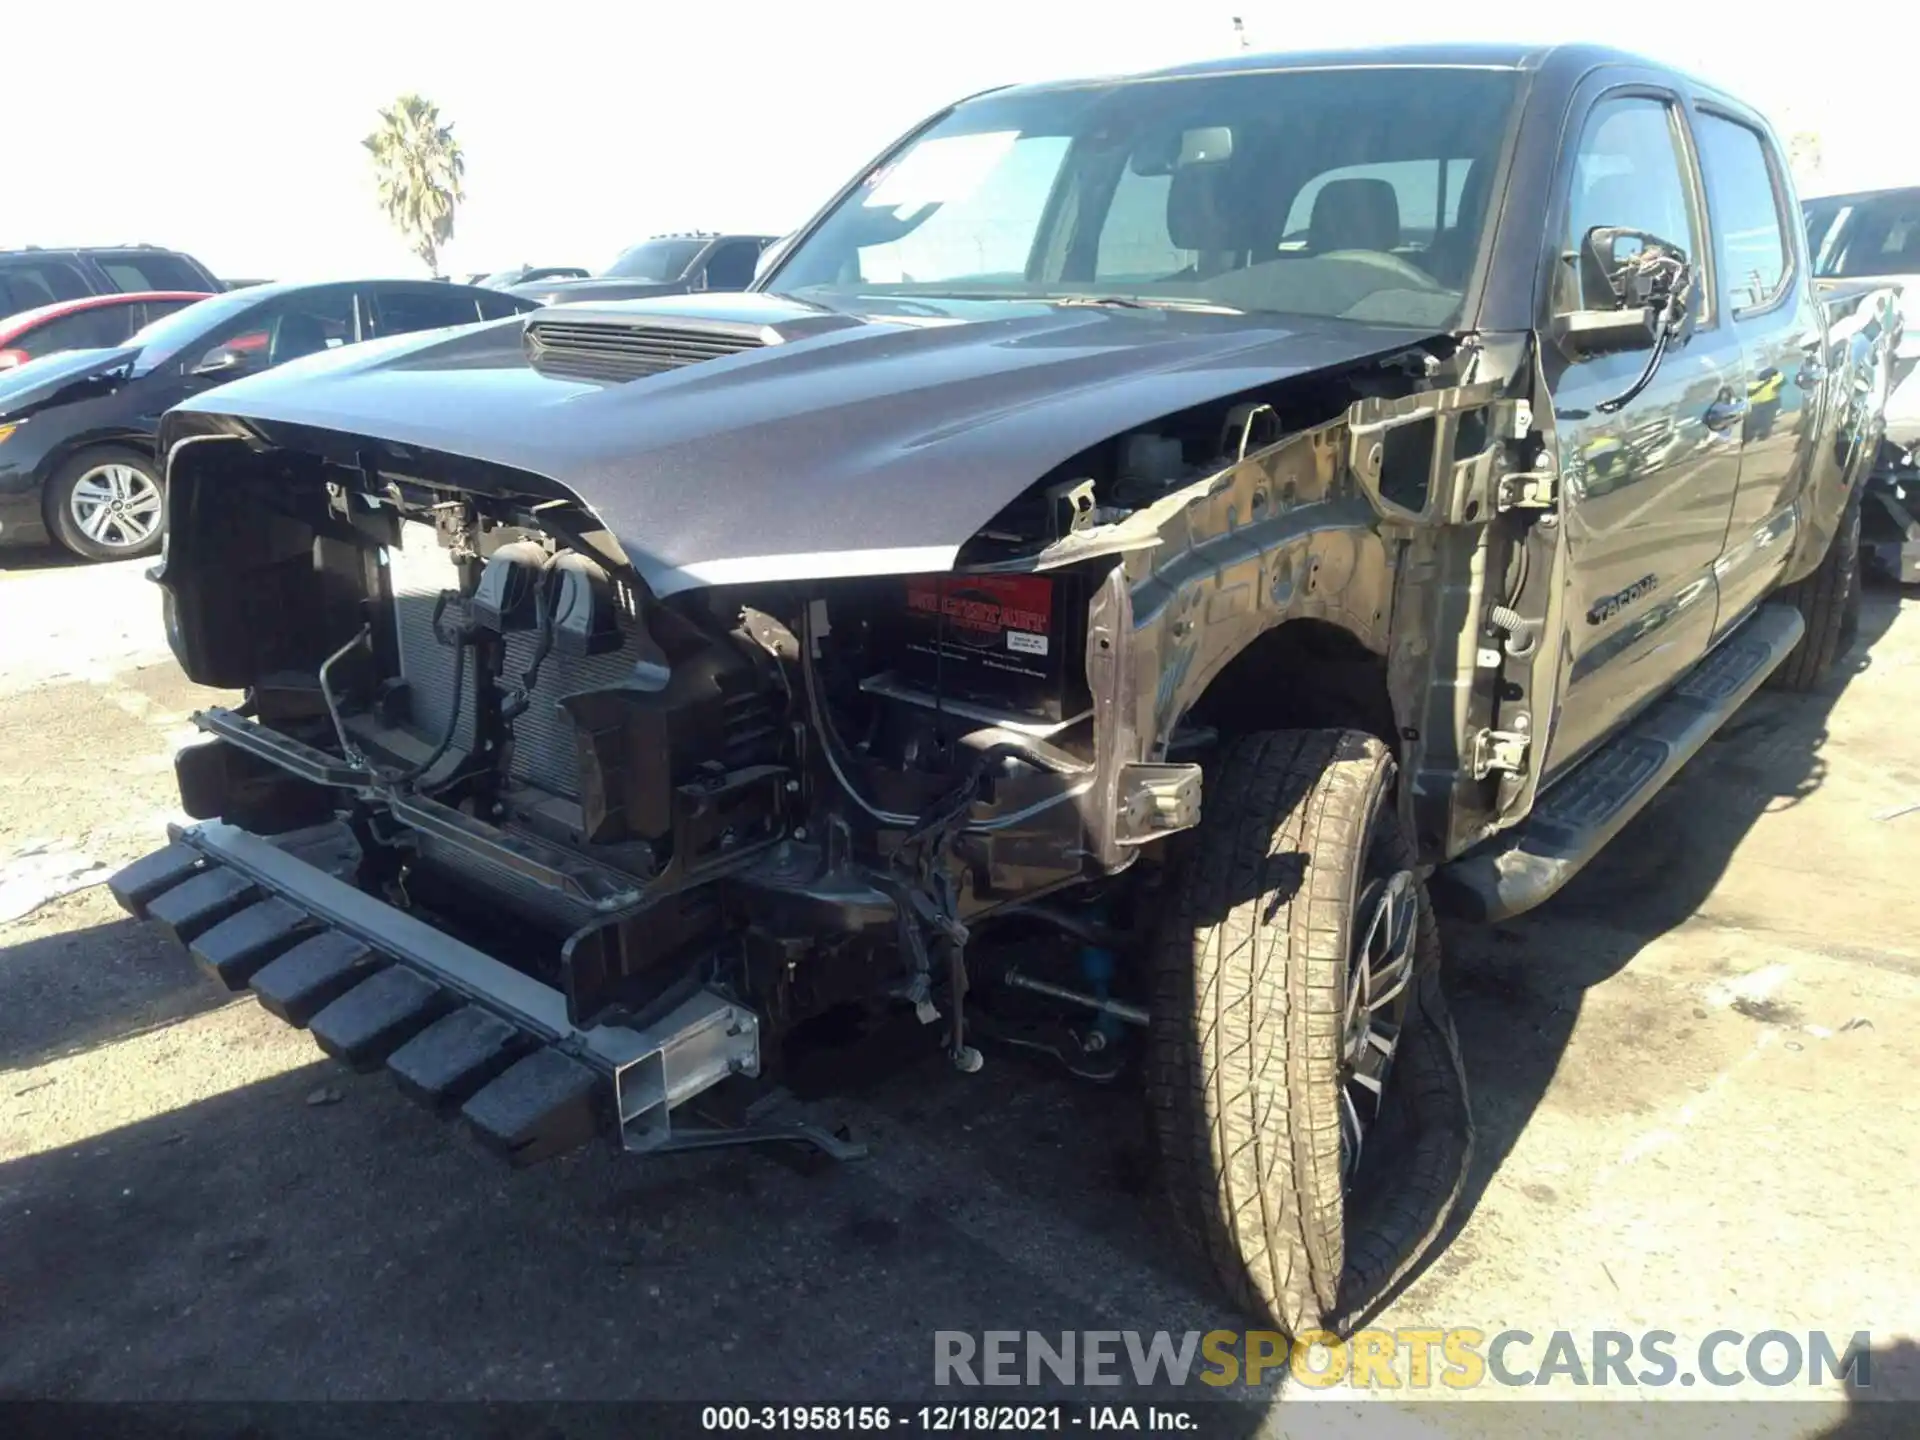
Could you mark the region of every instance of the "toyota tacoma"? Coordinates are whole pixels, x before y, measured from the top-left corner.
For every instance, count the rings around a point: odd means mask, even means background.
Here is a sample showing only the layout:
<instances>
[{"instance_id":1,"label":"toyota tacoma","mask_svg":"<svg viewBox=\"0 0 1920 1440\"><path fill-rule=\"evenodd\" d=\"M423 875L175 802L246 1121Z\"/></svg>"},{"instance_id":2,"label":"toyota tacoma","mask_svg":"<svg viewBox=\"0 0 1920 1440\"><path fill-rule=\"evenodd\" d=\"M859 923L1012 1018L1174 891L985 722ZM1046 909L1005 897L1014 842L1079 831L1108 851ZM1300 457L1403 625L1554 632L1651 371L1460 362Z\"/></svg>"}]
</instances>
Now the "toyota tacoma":
<instances>
[{"instance_id":1,"label":"toyota tacoma","mask_svg":"<svg viewBox=\"0 0 1920 1440\"><path fill-rule=\"evenodd\" d=\"M164 604L171 645L190 679L243 697L203 712L176 769L187 825L112 882L126 908L170 930L207 972L526 1163L604 1135L639 1154L748 1142L854 1148L787 1098L810 1046L904 1032L971 1073L1006 1041L1141 1090L1178 1225L1238 1302L1292 1331L1345 1320L1404 1272L1448 1217L1472 1138L1461 1068L1438 982L1437 901L1484 919L1539 905L1583 865L1763 682L1811 688L1843 649L1857 585L1861 458L1886 381L1886 297L1869 286L1816 295L1787 165L1767 123L1733 98L1631 55L1574 48L1412 50L1230 59L1133 78L1003 88L943 109L864 169L785 245L748 293L548 307L511 321L354 347L196 396L165 416Z\"/></svg>"}]
</instances>

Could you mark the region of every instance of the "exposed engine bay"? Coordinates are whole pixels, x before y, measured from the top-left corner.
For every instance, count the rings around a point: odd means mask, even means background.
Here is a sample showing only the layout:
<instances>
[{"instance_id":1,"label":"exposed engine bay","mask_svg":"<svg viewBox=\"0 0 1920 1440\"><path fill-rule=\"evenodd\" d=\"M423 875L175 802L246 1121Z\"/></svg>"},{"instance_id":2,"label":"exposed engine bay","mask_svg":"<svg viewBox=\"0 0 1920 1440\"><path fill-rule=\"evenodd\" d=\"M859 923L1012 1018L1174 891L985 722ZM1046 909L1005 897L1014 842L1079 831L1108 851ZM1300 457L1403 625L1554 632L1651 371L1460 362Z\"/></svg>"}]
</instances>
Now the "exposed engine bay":
<instances>
[{"instance_id":1,"label":"exposed engine bay","mask_svg":"<svg viewBox=\"0 0 1920 1440\"><path fill-rule=\"evenodd\" d=\"M564 997L564 1025L577 1035L678 1033L687 1007L721 1002L752 1037L722 1068L777 1086L811 1035L907 1023L969 1069L983 1035L1041 1049L1088 1078L1112 1079L1147 1007L1127 957L1154 911L1166 840L1198 824L1206 755L1222 734L1257 722L1342 723L1394 737L1380 657L1392 619L1390 560L1375 528L1382 505L1414 516L1448 500L1435 479L1488 483L1492 389L1432 391L1439 358L1418 349L1298 377L1263 393L1199 405L1073 455L977 529L950 570L709 584L657 595L598 516L562 486L525 471L391 441L304 429L268 435L216 424L177 443L163 584L175 651L193 679L245 691L243 704L195 717L209 738L176 761L186 813L262 837L344 826L352 845L338 877ZM1295 690L1273 678L1310 665L1315 683ZM1248 647L1288 616L1283 646Z\"/></svg>"},{"instance_id":2,"label":"exposed engine bay","mask_svg":"<svg viewBox=\"0 0 1920 1440\"><path fill-rule=\"evenodd\" d=\"M1113 557L1048 570L893 576L711 588L653 600L579 508L529 495L472 492L329 466L319 483L205 481L206 508L175 530L173 561L198 543L256 559L217 581L256 598L229 608L196 569L175 594L175 626L199 637L185 658L201 673L252 673L246 706L203 716L212 740L180 761L188 812L271 833L336 812L349 816L362 852L358 884L466 934L511 934L531 973L564 991L573 1024L644 1023L703 983L721 982L754 999L776 1030L844 1004L895 1001L946 1019L954 1052L963 1053L964 947L974 918L1130 867L1143 842L1191 825L1199 816L1199 766L1173 757L1102 774L1087 656L1090 608ZM1128 436L1109 479L1042 485L977 538L982 560L1034 553L1148 503L1219 464L1188 462L1178 435ZM1111 924L1098 904L1050 923L1095 938ZM1089 798L1116 782L1124 794L1112 823Z\"/></svg>"}]
</instances>

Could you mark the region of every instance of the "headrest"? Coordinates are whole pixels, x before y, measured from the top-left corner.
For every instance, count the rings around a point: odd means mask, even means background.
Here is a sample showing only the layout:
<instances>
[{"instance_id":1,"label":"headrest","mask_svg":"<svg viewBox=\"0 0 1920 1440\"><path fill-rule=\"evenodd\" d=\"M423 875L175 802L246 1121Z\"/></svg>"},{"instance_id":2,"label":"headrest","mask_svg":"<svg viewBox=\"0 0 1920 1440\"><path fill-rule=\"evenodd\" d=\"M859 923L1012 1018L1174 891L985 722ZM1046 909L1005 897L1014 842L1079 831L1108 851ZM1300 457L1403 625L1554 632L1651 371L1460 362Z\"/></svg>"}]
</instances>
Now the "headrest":
<instances>
[{"instance_id":1,"label":"headrest","mask_svg":"<svg viewBox=\"0 0 1920 1440\"><path fill-rule=\"evenodd\" d=\"M1259 234L1258 212L1244 179L1244 166L1232 161L1185 164L1174 171L1168 193L1167 212L1168 235L1174 245L1182 250L1209 251L1236 251L1260 248L1264 242Z\"/></svg>"},{"instance_id":2,"label":"headrest","mask_svg":"<svg viewBox=\"0 0 1920 1440\"><path fill-rule=\"evenodd\" d=\"M1381 179L1351 178L1326 182L1315 198L1309 226L1309 249L1316 253L1344 250L1392 251L1400 242L1400 218L1397 195L1391 183Z\"/></svg>"}]
</instances>

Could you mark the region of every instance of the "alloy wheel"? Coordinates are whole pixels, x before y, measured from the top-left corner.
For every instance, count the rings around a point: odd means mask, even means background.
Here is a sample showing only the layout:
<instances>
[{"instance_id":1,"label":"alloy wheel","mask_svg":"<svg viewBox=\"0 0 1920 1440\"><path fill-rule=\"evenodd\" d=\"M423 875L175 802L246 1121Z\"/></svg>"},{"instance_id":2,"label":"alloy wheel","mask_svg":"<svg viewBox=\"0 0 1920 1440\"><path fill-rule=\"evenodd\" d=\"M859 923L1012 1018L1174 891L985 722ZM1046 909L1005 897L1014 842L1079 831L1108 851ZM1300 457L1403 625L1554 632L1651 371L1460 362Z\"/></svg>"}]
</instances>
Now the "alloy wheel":
<instances>
[{"instance_id":1,"label":"alloy wheel","mask_svg":"<svg viewBox=\"0 0 1920 1440\"><path fill-rule=\"evenodd\" d=\"M1421 894L1410 870L1402 869L1364 881L1355 911L1354 944L1349 961L1343 1015L1339 1089L1341 1110L1342 1166L1346 1182L1350 1185L1361 1159L1366 1137L1380 1116L1386 1083L1400 1042L1414 966Z\"/></svg>"},{"instance_id":2,"label":"alloy wheel","mask_svg":"<svg viewBox=\"0 0 1920 1440\"><path fill-rule=\"evenodd\" d=\"M107 463L88 470L75 482L69 501L69 511L80 532L96 543L106 548L134 550L150 542L160 523L163 502L158 486L138 468L122 463Z\"/></svg>"}]
</instances>

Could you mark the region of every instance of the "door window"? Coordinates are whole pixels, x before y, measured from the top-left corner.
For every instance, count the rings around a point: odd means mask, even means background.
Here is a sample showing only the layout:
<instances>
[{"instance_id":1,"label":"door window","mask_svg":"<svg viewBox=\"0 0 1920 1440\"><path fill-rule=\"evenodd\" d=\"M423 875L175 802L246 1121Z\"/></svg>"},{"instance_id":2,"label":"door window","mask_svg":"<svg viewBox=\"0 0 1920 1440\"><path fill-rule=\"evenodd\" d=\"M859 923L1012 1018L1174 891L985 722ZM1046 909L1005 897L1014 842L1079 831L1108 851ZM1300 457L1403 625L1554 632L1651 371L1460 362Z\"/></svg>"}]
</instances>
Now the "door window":
<instances>
[{"instance_id":1,"label":"door window","mask_svg":"<svg viewBox=\"0 0 1920 1440\"><path fill-rule=\"evenodd\" d=\"M96 256L96 261L111 278L121 292L164 291L206 292L206 279L180 257L162 252Z\"/></svg>"},{"instance_id":2,"label":"door window","mask_svg":"<svg viewBox=\"0 0 1920 1440\"><path fill-rule=\"evenodd\" d=\"M189 370L217 364L234 375L284 363L353 342L355 335L352 290L339 288L280 297L250 311L246 316L208 338L199 354L190 356Z\"/></svg>"},{"instance_id":3,"label":"door window","mask_svg":"<svg viewBox=\"0 0 1920 1440\"><path fill-rule=\"evenodd\" d=\"M115 305L86 310L54 319L36 327L9 343L8 349L23 352L29 359L69 350L112 347L123 342L129 332L129 306Z\"/></svg>"},{"instance_id":4,"label":"door window","mask_svg":"<svg viewBox=\"0 0 1920 1440\"><path fill-rule=\"evenodd\" d=\"M80 270L65 262L47 259L0 261L0 316L55 303L62 300L82 298L93 292Z\"/></svg>"},{"instance_id":5,"label":"door window","mask_svg":"<svg viewBox=\"0 0 1920 1440\"><path fill-rule=\"evenodd\" d=\"M373 305L373 335L387 336L476 323L480 316L474 297L460 291L392 290L375 290L371 294Z\"/></svg>"},{"instance_id":6,"label":"door window","mask_svg":"<svg viewBox=\"0 0 1920 1440\"><path fill-rule=\"evenodd\" d=\"M1704 111L1698 115L1695 131L1717 231L1725 256L1725 289L1734 314L1770 305L1786 289L1789 252L1782 222L1783 207L1763 139L1753 128Z\"/></svg>"},{"instance_id":7,"label":"door window","mask_svg":"<svg viewBox=\"0 0 1920 1440\"><path fill-rule=\"evenodd\" d=\"M706 289L712 291L742 291L752 281L760 249L758 241L728 241L716 247L708 259L705 267Z\"/></svg>"},{"instance_id":8,"label":"door window","mask_svg":"<svg viewBox=\"0 0 1920 1440\"><path fill-rule=\"evenodd\" d=\"M1590 114L1574 159L1567 227L1561 241L1562 264L1556 277L1555 306L1561 314L1584 308L1611 309L1615 302L1612 292L1584 294L1581 248L1589 231L1597 226L1641 231L1683 248L1690 258L1700 254L1699 234L1672 108L1666 101L1645 97L1624 97L1601 102Z\"/></svg>"}]
</instances>

